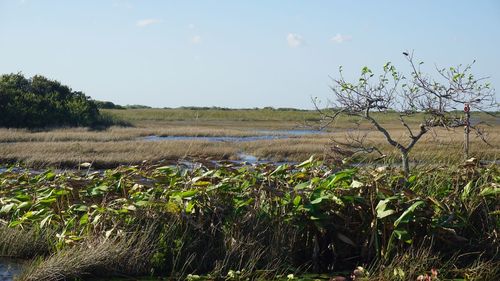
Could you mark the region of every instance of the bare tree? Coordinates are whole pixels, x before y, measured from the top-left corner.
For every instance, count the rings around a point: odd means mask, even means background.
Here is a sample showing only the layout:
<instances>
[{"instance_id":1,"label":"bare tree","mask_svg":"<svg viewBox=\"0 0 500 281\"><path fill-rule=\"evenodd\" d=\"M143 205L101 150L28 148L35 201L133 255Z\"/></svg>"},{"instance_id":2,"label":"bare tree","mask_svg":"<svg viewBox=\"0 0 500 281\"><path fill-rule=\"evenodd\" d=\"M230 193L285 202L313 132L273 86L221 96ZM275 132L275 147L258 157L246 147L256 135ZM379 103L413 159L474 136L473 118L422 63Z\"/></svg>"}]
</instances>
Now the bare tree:
<instances>
[{"instance_id":1,"label":"bare tree","mask_svg":"<svg viewBox=\"0 0 500 281\"><path fill-rule=\"evenodd\" d=\"M382 74L377 76L367 67L363 67L360 78L354 82L349 82L344 78L342 67L339 68L339 78L333 78L332 90L335 98L333 106L327 109L321 109L314 103L328 124L331 124L343 114L358 116L367 121L380 133L384 136L388 144L399 150L405 175L409 175L409 153L421 138L433 128L442 127L449 129L466 126L466 121L460 113L464 105L468 105L474 110L487 110L491 108L499 109L495 99L495 94L489 83L485 83L486 78L476 78L471 72L472 64L444 69L436 68L436 78L422 72L421 68L422 62L416 64L412 53L404 52L403 54L409 63L411 70L408 78L402 74L389 62L384 65ZM376 112L386 112L390 110L397 112L402 127L406 130L408 139L405 141L397 140L377 118L379 115L371 113ZM382 154L378 148L365 146L362 138L350 138L350 146L353 152L378 152ZM422 117L421 122L417 128L412 128L407 121L409 117L416 114ZM474 126L470 127L482 137L481 131ZM339 148L338 144L347 145L338 141L333 149Z\"/></svg>"}]
</instances>

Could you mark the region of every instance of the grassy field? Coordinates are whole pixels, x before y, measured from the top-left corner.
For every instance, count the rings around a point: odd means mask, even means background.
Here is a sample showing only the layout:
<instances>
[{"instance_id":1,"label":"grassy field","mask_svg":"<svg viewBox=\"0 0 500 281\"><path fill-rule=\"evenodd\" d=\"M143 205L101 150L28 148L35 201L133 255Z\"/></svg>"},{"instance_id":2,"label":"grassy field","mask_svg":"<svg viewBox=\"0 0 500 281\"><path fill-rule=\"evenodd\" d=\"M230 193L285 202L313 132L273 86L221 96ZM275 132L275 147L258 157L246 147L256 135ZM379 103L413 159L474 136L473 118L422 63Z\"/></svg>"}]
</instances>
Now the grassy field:
<instances>
[{"instance_id":1,"label":"grassy field","mask_svg":"<svg viewBox=\"0 0 500 281\"><path fill-rule=\"evenodd\" d=\"M0 129L0 162L21 162L27 165L39 167L50 166L73 168L84 162L91 162L96 167L113 167L120 164L136 164L145 161L175 161L179 159L220 160L236 160L242 153L273 161L303 161L313 154L322 157L329 158L332 139L342 140L352 132L356 118L348 116L342 116L337 123L325 128L324 134L305 135L301 136L295 135L285 139L262 140L249 142L212 142L204 140L192 140L146 141L141 138L148 136L190 136L194 137L215 136L254 136L266 134L279 134L283 131L292 130L317 130L320 125L320 115L315 111L293 110L251 109L241 110L202 109L129 109L125 110L104 110L105 114L130 122L134 126L126 127L113 127L101 131L78 128L57 129L40 131L31 131L20 129ZM463 130L459 128L455 130L435 130L418 143L411 155L413 162L438 163L452 163L462 160ZM500 119L486 114L473 114L473 119L487 122L488 141L492 145L487 145L472 136L471 155L484 160L497 161L500 150ZM391 163L398 157L397 151L387 145L382 135L374 130L367 123L360 123L359 127L369 143L380 147L387 156L382 162ZM399 141L408 141L406 132L394 113L380 114L376 116ZM408 121L414 127L418 127L419 115ZM379 156L368 156L368 160Z\"/></svg>"}]
</instances>

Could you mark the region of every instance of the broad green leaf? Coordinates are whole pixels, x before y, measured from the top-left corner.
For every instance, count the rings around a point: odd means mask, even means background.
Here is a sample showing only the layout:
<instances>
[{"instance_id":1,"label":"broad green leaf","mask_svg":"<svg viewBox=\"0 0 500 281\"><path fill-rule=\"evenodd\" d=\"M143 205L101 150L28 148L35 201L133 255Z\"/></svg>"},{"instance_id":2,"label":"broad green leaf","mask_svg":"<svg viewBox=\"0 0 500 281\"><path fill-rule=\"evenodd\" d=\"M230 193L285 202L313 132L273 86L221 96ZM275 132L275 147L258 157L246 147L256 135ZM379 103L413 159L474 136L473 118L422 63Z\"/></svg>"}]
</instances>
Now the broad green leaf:
<instances>
[{"instance_id":1,"label":"broad green leaf","mask_svg":"<svg viewBox=\"0 0 500 281\"><path fill-rule=\"evenodd\" d=\"M40 223L40 228L43 228L48 221L49 223L51 219L53 215L54 214L50 214L46 216Z\"/></svg>"},{"instance_id":2,"label":"broad green leaf","mask_svg":"<svg viewBox=\"0 0 500 281\"><path fill-rule=\"evenodd\" d=\"M295 190L301 190L307 188L310 184L310 182L304 182L302 183L301 183L295 186L294 189Z\"/></svg>"},{"instance_id":3,"label":"broad green leaf","mask_svg":"<svg viewBox=\"0 0 500 281\"><path fill-rule=\"evenodd\" d=\"M406 243L411 244L412 240L410 235L407 230L395 229L393 232L394 235L400 240L405 242Z\"/></svg>"},{"instance_id":4,"label":"broad green leaf","mask_svg":"<svg viewBox=\"0 0 500 281\"><path fill-rule=\"evenodd\" d=\"M381 211L377 211L377 218L380 219L384 218L391 215L395 213L396 211L392 209L388 209L388 210Z\"/></svg>"},{"instance_id":5,"label":"broad green leaf","mask_svg":"<svg viewBox=\"0 0 500 281\"><path fill-rule=\"evenodd\" d=\"M170 172L172 171L172 167L170 166L163 166L156 168L157 171L164 172Z\"/></svg>"},{"instance_id":6,"label":"broad green leaf","mask_svg":"<svg viewBox=\"0 0 500 281\"><path fill-rule=\"evenodd\" d=\"M397 279L397 280L401 280L404 279L406 275L404 271L399 267L397 267L393 269L393 273L394 277L398 278Z\"/></svg>"},{"instance_id":7,"label":"broad green leaf","mask_svg":"<svg viewBox=\"0 0 500 281\"><path fill-rule=\"evenodd\" d=\"M391 201L395 199L397 197L390 197L380 201L379 202L376 207L377 217L379 219L381 219L391 215L395 213L396 211L392 209L387 209L387 204Z\"/></svg>"},{"instance_id":8,"label":"broad green leaf","mask_svg":"<svg viewBox=\"0 0 500 281\"><path fill-rule=\"evenodd\" d=\"M55 178L56 174L54 172L50 171L46 172L46 173L44 177L46 180L51 181Z\"/></svg>"},{"instance_id":9,"label":"broad green leaf","mask_svg":"<svg viewBox=\"0 0 500 281\"><path fill-rule=\"evenodd\" d=\"M463 191L461 195L461 197L462 201L466 200L469 196L471 189L472 185L472 181L469 181L465 186L463 189Z\"/></svg>"},{"instance_id":10,"label":"broad green leaf","mask_svg":"<svg viewBox=\"0 0 500 281\"><path fill-rule=\"evenodd\" d=\"M413 214L417 207L424 204L424 201L419 200L414 203L406 210L403 213L394 223L394 227L398 227L399 224L405 219Z\"/></svg>"},{"instance_id":11,"label":"broad green leaf","mask_svg":"<svg viewBox=\"0 0 500 281\"><path fill-rule=\"evenodd\" d=\"M191 197L197 194L198 193L198 189L192 189L190 190L185 191L183 192L177 193L173 196L181 198L183 198L181 199Z\"/></svg>"},{"instance_id":12,"label":"broad green leaf","mask_svg":"<svg viewBox=\"0 0 500 281\"><path fill-rule=\"evenodd\" d=\"M500 187L497 185L492 185L494 186L490 186L483 188L481 192L480 193L481 196L496 196L500 194Z\"/></svg>"},{"instance_id":13,"label":"broad green leaf","mask_svg":"<svg viewBox=\"0 0 500 281\"><path fill-rule=\"evenodd\" d=\"M318 204L321 203L324 198L325 197L319 197L315 199L310 202L310 203L314 205L314 204Z\"/></svg>"},{"instance_id":14,"label":"broad green leaf","mask_svg":"<svg viewBox=\"0 0 500 281\"><path fill-rule=\"evenodd\" d=\"M107 192L109 188L109 187L105 185L102 185L95 187L91 190L91 194L92 196L101 195Z\"/></svg>"},{"instance_id":15,"label":"broad green leaf","mask_svg":"<svg viewBox=\"0 0 500 281\"><path fill-rule=\"evenodd\" d=\"M194 211L195 203L193 201L189 201L186 205L185 210L185 212L189 214L194 213L195 209Z\"/></svg>"},{"instance_id":16,"label":"broad green leaf","mask_svg":"<svg viewBox=\"0 0 500 281\"><path fill-rule=\"evenodd\" d=\"M23 202L17 206L17 209L26 209L31 207L32 205L32 203L27 201L25 202Z\"/></svg>"},{"instance_id":17,"label":"broad green leaf","mask_svg":"<svg viewBox=\"0 0 500 281\"><path fill-rule=\"evenodd\" d=\"M135 205L140 207L148 205L149 203L148 201L140 200L142 201L138 201L134 203Z\"/></svg>"},{"instance_id":18,"label":"broad green leaf","mask_svg":"<svg viewBox=\"0 0 500 281\"><path fill-rule=\"evenodd\" d=\"M313 163L314 165L314 155L311 155L309 159L297 165L297 168L303 168L310 167Z\"/></svg>"},{"instance_id":19,"label":"broad green leaf","mask_svg":"<svg viewBox=\"0 0 500 281\"><path fill-rule=\"evenodd\" d=\"M200 187L207 186L211 185L211 182L207 181L197 181L192 185Z\"/></svg>"},{"instance_id":20,"label":"broad green leaf","mask_svg":"<svg viewBox=\"0 0 500 281\"><path fill-rule=\"evenodd\" d=\"M348 170L344 170L337 173L333 175L331 180L327 185L326 187L329 188L333 186L337 183L343 180L351 179L354 173L354 170L352 169Z\"/></svg>"},{"instance_id":21,"label":"broad green leaf","mask_svg":"<svg viewBox=\"0 0 500 281\"><path fill-rule=\"evenodd\" d=\"M412 183L414 183L417 177L415 176L417 175L413 175L409 177L407 181L407 182L411 184Z\"/></svg>"},{"instance_id":22,"label":"broad green leaf","mask_svg":"<svg viewBox=\"0 0 500 281\"><path fill-rule=\"evenodd\" d=\"M0 209L0 214L6 214L10 212L12 208L17 204L14 203L10 203L5 205Z\"/></svg>"},{"instance_id":23,"label":"broad green leaf","mask_svg":"<svg viewBox=\"0 0 500 281\"><path fill-rule=\"evenodd\" d=\"M14 197L20 201L26 201L31 200L31 196L26 194L19 194Z\"/></svg>"},{"instance_id":24,"label":"broad green leaf","mask_svg":"<svg viewBox=\"0 0 500 281\"><path fill-rule=\"evenodd\" d=\"M55 198L45 198L47 199L43 199L39 200L39 203L49 205L57 201L57 199Z\"/></svg>"},{"instance_id":25,"label":"broad green leaf","mask_svg":"<svg viewBox=\"0 0 500 281\"><path fill-rule=\"evenodd\" d=\"M298 206L300 203L302 199L302 197L298 195L294 198L293 202L294 206Z\"/></svg>"},{"instance_id":26,"label":"broad green leaf","mask_svg":"<svg viewBox=\"0 0 500 281\"><path fill-rule=\"evenodd\" d=\"M282 173L284 171L289 167L288 164L284 164L279 166L274 170L274 171L270 173L270 176Z\"/></svg>"},{"instance_id":27,"label":"broad green leaf","mask_svg":"<svg viewBox=\"0 0 500 281\"><path fill-rule=\"evenodd\" d=\"M60 196L69 194L69 191L68 190L60 189L61 190L57 190L52 193L55 195Z\"/></svg>"},{"instance_id":28,"label":"broad green leaf","mask_svg":"<svg viewBox=\"0 0 500 281\"><path fill-rule=\"evenodd\" d=\"M135 211L138 209L133 205L127 205L123 207L125 209L131 211Z\"/></svg>"},{"instance_id":29,"label":"broad green leaf","mask_svg":"<svg viewBox=\"0 0 500 281\"><path fill-rule=\"evenodd\" d=\"M351 184L351 187L354 188L360 188L364 186L364 183L361 182L356 180L353 180Z\"/></svg>"},{"instance_id":30,"label":"broad green leaf","mask_svg":"<svg viewBox=\"0 0 500 281\"><path fill-rule=\"evenodd\" d=\"M9 225L9 227L14 227L18 225L22 224L23 221L21 220L14 220L16 221L12 221Z\"/></svg>"},{"instance_id":31,"label":"broad green leaf","mask_svg":"<svg viewBox=\"0 0 500 281\"><path fill-rule=\"evenodd\" d=\"M97 225L99 223L101 216L101 214L97 214L99 215L96 215L92 221L92 225Z\"/></svg>"},{"instance_id":32,"label":"broad green leaf","mask_svg":"<svg viewBox=\"0 0 500 281\"><path fill-rule=\"evenodd\" d=\"M84 225L88 224L89 217L87 213L85 214L80 218L79 223L80 226L84 226Z\"/></svg>"},{"instance_id":33,"label":"broad green leaf","mask_svg":"<svg viewBox=\"0 0 500 281\"><path fill-rule=\"evenodd\" d=\"M88 211L88 207L85 205L76 205L74 206L78 206L73 209L76 211L82 212L86 212Z\"/></svg>"},{"instance_id":34,"label":"broad green leaf","mask_svg":"<svg viewBox=\"0 0 500 281\"><path fill-rule=\"evenodd\" d=\"M254 200L253 198L249 198L245 200L241 199L240 199L234 198L236 199L233 199L235 204L235 208L239 209L240 208L244 207L252 203Z\"/></svg>"}]
</instances>

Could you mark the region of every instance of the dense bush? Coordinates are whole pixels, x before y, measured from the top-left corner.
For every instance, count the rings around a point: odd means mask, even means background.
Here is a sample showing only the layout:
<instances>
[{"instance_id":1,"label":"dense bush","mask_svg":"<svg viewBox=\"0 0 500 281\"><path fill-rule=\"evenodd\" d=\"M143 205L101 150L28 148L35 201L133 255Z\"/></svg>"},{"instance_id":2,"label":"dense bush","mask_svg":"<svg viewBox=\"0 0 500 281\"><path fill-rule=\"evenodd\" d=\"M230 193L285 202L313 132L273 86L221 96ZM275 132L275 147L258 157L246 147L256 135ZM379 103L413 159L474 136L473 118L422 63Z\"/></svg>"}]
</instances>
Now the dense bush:
<instances>
[{"instance_id":1,"label":"dense bush","mask_svg":"<svg viewBox=\"0 0 500 281\"><path fill-rule=\"evenodd\" d=\"M114 104L113 102L107 101L100 101L96 100L94 101L99 109L124 109L126 108L120 105Z\"/></svg>"},{"instance_id":2,"label":"dense bush","mask_svg":"<svg viewBox=\"0 0 500 281\"><path fill-rule=\"evenodd\" d=\"M1 115L0 122L0 126L5 127L16 127L35 128L65 126L94 126L103 125L104 118L100 115L96 103L83 93L78 91L74 91L67 86L63 85L59 81L52 80L40 75L33 76L32 78L27 78L21 73L15 74L6 74L0 76L0 109Z\"/></svg>"}]
</instances>

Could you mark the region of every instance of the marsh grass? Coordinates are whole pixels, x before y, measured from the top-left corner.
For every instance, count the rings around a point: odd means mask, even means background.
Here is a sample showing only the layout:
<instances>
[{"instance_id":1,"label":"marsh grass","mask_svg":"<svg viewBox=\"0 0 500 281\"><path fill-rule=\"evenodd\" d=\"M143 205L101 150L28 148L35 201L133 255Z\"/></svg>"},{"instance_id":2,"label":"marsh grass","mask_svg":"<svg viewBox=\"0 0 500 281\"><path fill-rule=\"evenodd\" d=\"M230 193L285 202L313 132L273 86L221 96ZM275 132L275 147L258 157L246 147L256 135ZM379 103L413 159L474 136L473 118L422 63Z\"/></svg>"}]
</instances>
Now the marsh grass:
<instances>
[{"instance_id":1,"label":"marsh grass","mask_svg":"<svg viewBox=\"0 0 500 281\"><path fill-rule=\"evenodd\" d=\"M494 260L483 260L479 258L474 261L474 263L465 268L460 268L452 267L449 272L457 276L465 276L465 280L477 281L486 280L498 280L500 276L500 262L498 259Z\"/></svg>"},{"instance_id":2,"label":"marsh grass","mask_svg":"<svg viewBox=\"0 0 500 281\"><path fill-rule=\"evenodd\" d=\"M183 141L161 142L133 141L122 141L118 142L56 142L11 143L0 145L0 154L3 161L17 162L21 162L33 167L43 167L50 166L75 168L80 164L85 162L92 163L95 168L115 167L121 164L137 164L141 163L145 160L152 162L162 161L166 160L175 163L181 159L189 157L207 159L214 159L221 160L234 158L238 151L237 147L233 145L225 143L218 143L202 141L191 141L187 142Z\"/></svg>"},{"instance_id":3,"label":"marsh grass","mask_svg":"<svg viewBox=\"0 0 500 281\"><path fill-rule=\"evenodd\" d=\"M321 116L319 112L315 110L298 110L246 109L231 109L227 110L221 109L189 109L176 108L172 109L130 109L124 110L106 109L101 111L117 118L134 123L140 121L202 121L276 121L285 122L289 121L296 122L305 122L303 121L315 122L320 120ZM395 122L399 124L398 113L394 112L387 112L385 113L374 113L374 116L383 123ZM484 113L472 112L472 118L480 119L488 123L498 123L498 113L488 114ZM336 125L342 126L348 124L359 121L357 116L342 115ZM422 118L422 114L416 114L407 118L411 124L418 124ZM460 115L461 111L456 113Z\"/></svg>"},{"instance_id":4,"label":"marsh grass","mask_svg":"<svg viewBox=\"0 0 500 281\"><path fill-rule=\"evenodd\" d=\"M0 129L0 162L21 162L28 165L43 166L48 165L73 168L81 162L92 162L101 167L112 167L122 164L135 164L145 160L151 161L174 160L184 157L205 158L216 160L238 159L238 153L242 153L253 155L263 160L300 162L308 158L311 154L320 155L326 159L331 157L332 140L344 141L354 134L365 135L366 144L379 147L387 156L380 161L383 165L400 163L398 151L388 145L382 134L373 130L365 121L355 125L358 120L351 116L343 116L323 134L291 137L287 139L268 140L237 143L212 143L194 140L150 142L140 139L147 136L190 136L194 137L219 136L253 136L267 134L279 134L281 130L317 128L319 123L311 120L318 114L314 111L280 110L232 110L212 109L206 110L196 109L132 109L128 110L107 110L106 114L131 121L134 127L120 127L116 126L100 131L82 128L71 128L40 131L31 131L19 129ZM457 163L462 160L463 133L462 129L450 130L437 129L425 136L410 153L412 163ZM491 124L486 129L490 146L472 136L471 149L471 156L486 160L496 161L500 152L500 125L497 117L484 114L473 113L473 117ZM378 113L377 117L389 130L396 140L403 142L409 140L406 131L402 129L395 113ZM353 158L353 162L369 162L381 156L372 154ZM419 116L411 117L409 122L412 127L418 127Z\"/></svg>"},{"instance_id":5,"label":"marsh grass","mask_svg":"<svg viewBox=\"0 0 500 281\"><path fill-rule=\"evenodd\" d=\"M331 153L330 148L333 144L332 139L347 142L347 136L345 132L333 132L324 135L306 136L298 138L256 141L241 144L243 150L262 159L267 159L277 161L304 161L310 154L322 155L326 158L329 158ZM463 136L460 132L454 131L437 130L434 132L424 137L414 148L410 153L410 158L414 162L422 162L426 164L438 163L445 164L458 163L463 160ZM487 144L476 138L471 138L471 144L470 155L480 159L496 161L500 153L500 133L494 131L490 133L489 140L490 144ZM373 131L368 131L365 139L367 146L376 146L387 155L379 163L386 164L397 164L401 161L399 151L387 144L385 138L381 135ZM380 155L374 153L370 155L359 155L353 159L356 162L369 162L380 157ZM403 130L392 130L391 132L398 136L397 140L402 140L406 139Z\"/></svg>"},{"instance_id":6,"label":"marsh grass","mask_svg":"<svg viewBox=\"0 0 500 281\"><path fill-rule=\"evenodd\" d=\"M87 237L85 241L72 247L66 247L46 257L40 257L32 262L18 279L20 281L48 281L69 280L87 277L97 277L137 275L145 275L149 273L150 261L157 244L153 235L155 233L154 226L145 226L143 230L137 230L110 238L96 237Z\"/></svg>"},{"instance_id":7,"label":"marsh grass","mask_svg":"<svg viewBox=\"0 0 500 281\"><path fill-rule=\"evenodd\" d=\"M31 131L23 129L0 129L0 143L25 142L72 142L76 141L89 142L109 142L131 140L135 140L141 137L154 135L159 136L252 136L264 135L264 133L249 129L241 129L230 127L224 128L208 127L197 125L176 125L166 124L163 126L153 127L112 127L106 130L98 131L86 128L72 128L58 129L43 131Z\"/></svg>"},{"instance_id":8,"label":"marsh grass","mask_svg":"<svg viewBox=\"0 0 500 281\"><path fill-rule=\"evenodd\" d=\"M423 275L431 271L431 269L439 269L439 271L448 271L449 269L446 264L439 255L433 253L432 248L421 245L416 247L411 247L405 251L397 254L389 260L384 261L378 260L369 268L370 280L379 281L391 280L406 281L415 281L419 275Z\"/></svg>"},{"instance_id":9,"label":"marsh grass","mask_svg":"<svg viewBox=\"0 0 500 281\"><path fill-rule=\"evenodd\" d=\"M390 260L384 261L377 260L368 268L369 276L366 280L377 281L393 280L402 281L426 280L424 279L417 279L421 276L433 276L432 271L438 274L430 280L468 280L473 281L492 280L497 280L500 275L500 261L489 259L485 260L478 256L474 261L468 262L466 267L460 267L460 256L455 255L451 257L446 257L435 251L433 251L432 246L424 246L422 245L417 247L413 246L403 252L399 253Z\"/></svg>"},{"instance_id":10,"label":"marsh grass","mask_svg":"<svg viewBox=\"0 0 500 281\"><path fill-rule=\"evenodd\" d=\"M24 229L10 228L6 226L0 226L0 257L26 259L41 255L45 255L52 250L52 240L55 233L49 229L44 229L42 230L34 228Z\"/></svg>"},{"instance_id":11,"label":"marsh grass","mask_svg":"<svg viewBox=\"0 0 500 281\"><path fill-rule=\"evenodd\" d=\"M136 164L146 160L154 162L164 160L174 161L187 157L198 159L221 160L236 160L240 152L253 155L263 160L300 162L306 159L313 153L326 159L330 157L331 138L343 139L346 135L342 132L311 136L293 137L285 139L266 140L247 142L213 142L202 140L184 140L152 141L131 140L117 141L95 141L91 140L71 141L30 141L5 143L0 145L0 159L4 162L21 162L27 165L40 167L49 166L67 167L72 168L83 162L92 162L97 167L112 167L122 164ZM460 162L463 158L462 139L459 132L437 137L430 135L417 144L410 154L411 161L415 164L451 164ZM470 155L483 160L497 161L500 153L500 134L494 134L490 138L492 146L486 144L474 138L471 143ZM367 140L371 145L377 145L387 156L378 163L386 165L401 163L398 151L386 144L382 137L373 132L368 135ZM372 154L362 155L352 160L356 162L370 162L381 155ZM99 133L104 138L109 139L114 137ZM193 134L197 131L191 130Z\"/></svg>"},{"instance_id":12,"label":"marsh grass","mask_svg":"<svg viewBox=\"0 0 500 281\"><path fill-rule=\"evenodd\" d=\"M124 120L133 122L146 120L151 121L171 121L190 120L241 121L300 121L309 120L314 121L320 118L318 112L310 110L282 110L260 109L234 109L230 110L212 109L207 110L199 109L128 109L126 110L104 110L102 111Z\"/></svg>"}]
</instances>

